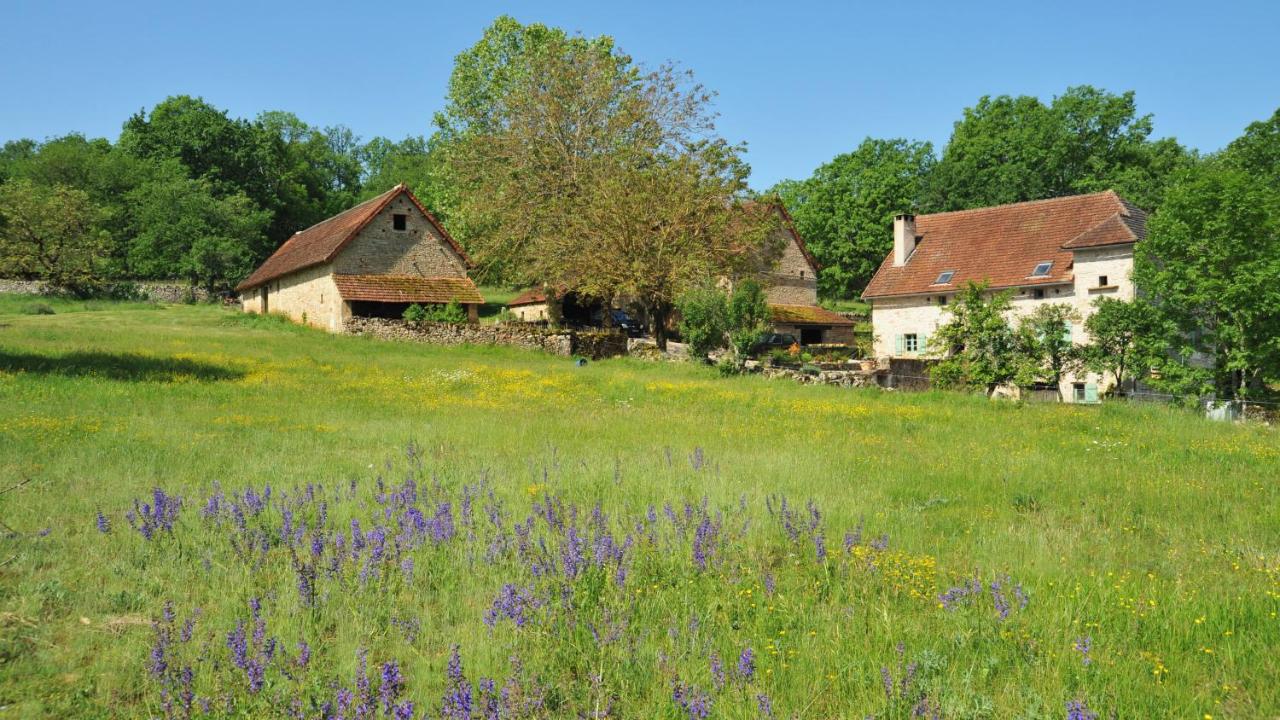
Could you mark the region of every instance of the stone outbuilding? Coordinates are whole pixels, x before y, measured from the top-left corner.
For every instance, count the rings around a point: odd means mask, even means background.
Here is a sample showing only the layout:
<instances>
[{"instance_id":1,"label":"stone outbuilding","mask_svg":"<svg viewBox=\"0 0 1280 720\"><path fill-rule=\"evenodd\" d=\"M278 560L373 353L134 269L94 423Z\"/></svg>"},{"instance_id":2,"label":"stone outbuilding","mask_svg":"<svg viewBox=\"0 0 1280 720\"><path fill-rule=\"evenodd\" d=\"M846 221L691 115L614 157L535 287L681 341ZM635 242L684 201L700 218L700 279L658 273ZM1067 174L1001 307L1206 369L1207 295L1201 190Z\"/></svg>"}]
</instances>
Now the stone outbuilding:
<instances>
[{"instance_id":1,"label":"stone outbuilding","mask_svg":"<svg viewBox=\"0 0 1280 720\"><path fill-rule=\"evenodd\" d=\"M545 289L534 288L523 291L506 304L515 319L522 322L537 322L544 323L551 319L549 301Z\"/></svg>"},{"instance_id":2,"label":"stone outbuilding","mask_svg":"<svg viewBox=\"0 0 1280 720\"><path fill-rule=\"evenodd\" d=\"M784 206L775 205L781 221L778 232L784 235L783 251L774 265L762 273L760 279L764 286L774 332L792 334L798 339L801 345L828 344L853 344L855 322L818 304L817 282L820 265L808 249Z\"/></svg>"},{"instance_id":3,"label":"stone outbuilding","mask_svg":"<svg viewBox=\"0 0 1280 720\"><path fill-rule=\"evenodd\" d=\"M283 314L298 322L340 333L350 317L400 317L410 304L462 304L470 321L477 321L479 307L484 301L467 272L472 262L462 248L403 183L386 192L295 234L236 288L246 312Z\"/></svg>"}]
</instances>

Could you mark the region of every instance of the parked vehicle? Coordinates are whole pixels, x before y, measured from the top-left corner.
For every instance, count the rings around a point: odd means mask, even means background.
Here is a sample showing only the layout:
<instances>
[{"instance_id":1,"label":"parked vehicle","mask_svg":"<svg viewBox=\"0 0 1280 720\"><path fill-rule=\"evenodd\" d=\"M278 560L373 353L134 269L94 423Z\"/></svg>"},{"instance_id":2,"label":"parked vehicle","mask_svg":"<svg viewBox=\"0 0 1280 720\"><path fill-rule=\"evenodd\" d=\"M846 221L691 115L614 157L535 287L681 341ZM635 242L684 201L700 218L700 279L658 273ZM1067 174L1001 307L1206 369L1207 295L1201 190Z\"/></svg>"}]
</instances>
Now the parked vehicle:
<instances>
[{"instance_id":1,"label":"parked vehicle","mask_svg":"<svg viewBox=\"0 0 1280 720\"><path fill-rule=\"evenodd\" d=\"M644 326L623 310L617 308L609 310L610 326L621 331L631 338L638 338L644 336ZM598 327L605 327L603 312L598 311L591 316L592 324Z\"/></svg>"},{"instance_id":2,"label":"parked vehicle","mask_svg":"<svg viewBox=\"0 0 1280 720\"><path fill-rule=\"evenodd\" d=\"M796 337L788 333L768 333L761 338L751 349L751 355L757 355L780 349L786 349L798 344Z\"/></svg>"}]
</instances>

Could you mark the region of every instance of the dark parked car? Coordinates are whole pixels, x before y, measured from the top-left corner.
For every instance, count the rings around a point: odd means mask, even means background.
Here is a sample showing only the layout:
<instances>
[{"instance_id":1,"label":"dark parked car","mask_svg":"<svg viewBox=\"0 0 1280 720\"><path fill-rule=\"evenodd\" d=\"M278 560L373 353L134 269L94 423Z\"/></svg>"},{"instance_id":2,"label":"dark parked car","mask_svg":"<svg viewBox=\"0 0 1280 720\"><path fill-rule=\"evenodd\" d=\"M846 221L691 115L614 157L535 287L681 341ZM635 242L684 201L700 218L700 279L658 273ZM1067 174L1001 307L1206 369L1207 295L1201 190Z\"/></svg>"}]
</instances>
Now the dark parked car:
<instances>
[{"instance_id":1,"label":"dark parked car","mask_svg":"<svg viewBox=\"0 0 1280 720\"><path fill-rule=\"evenodd\" d=\"M755 355L763 354L776 349L786 349L798 343L795 335L784 333L768 333L761 338L756 344L752 346L751 353Z\"/></svg>"},{"instance_id":2,"label":"dark parked car","mask_svg":"<svg viewBox=\"0 0 1280 720\"><path fill-rule=\"evenodd\" d=\"M638 338L644 336L644 327L627 313L620 309L610 309L610 316L611 326L632 338ZM598 327L604 327L604 318L602 312L598 311L592 315L592 323Z\"/></svg>"}]
</instances>

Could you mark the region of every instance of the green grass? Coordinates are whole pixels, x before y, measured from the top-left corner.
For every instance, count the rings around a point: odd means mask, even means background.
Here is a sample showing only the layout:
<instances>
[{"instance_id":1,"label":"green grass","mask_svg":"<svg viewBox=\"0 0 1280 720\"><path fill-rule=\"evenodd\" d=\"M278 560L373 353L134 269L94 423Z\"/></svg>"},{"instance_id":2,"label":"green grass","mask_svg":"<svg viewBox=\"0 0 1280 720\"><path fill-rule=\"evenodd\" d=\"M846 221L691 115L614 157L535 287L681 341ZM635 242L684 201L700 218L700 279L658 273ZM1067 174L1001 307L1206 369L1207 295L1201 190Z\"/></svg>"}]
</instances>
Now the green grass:
<instances>
[{"instance_id":1,"label":"green grass","mask_svg":"<svg viewBox=\"0 0 1280 720\"><path fill-rule=\"evenodd\" d=\"M501 348L443 348L336 336L215 307L55 302L55 315L24 315L24 298L0 297L0 521L0 600L0 717L161 717L160 685L146 670L155 634L150 623L170 600L180 623L200 608L193 642L171 648L169 676L192 662L201 697L231 697L234 717L283 716L291 696L333 698L330 680L351 686L359 647L375 666L395 657L421 714L439 705L451 646L459 644L468 675L507 676L512 653L547 693L548 717L571 717L612 701L617 717L679 717L670 692L675 681L712 691L710 652L732 667L743 646L757 653L757 676L714 693L713 717L757 718L756 694L770 695L777 717L906 717L908 701L884 699L880 669L898 670L897 643L919 668L916 685L951 718L1064 717L1066 701L1081 698L1104 717L1274 717L1280 705L1280 439L1271 427L1218 424L1163 406L1110 404L1099 407L1004 404L951 394L879 393L746 378L720 379L708 368L613 359L577 367L565 359ZM381 516L376 477L394 485L416 472L422 496L459 502L462 486L486 480L506 509L508 527L552 494L578 506L582 528L596 502L608 513L619 540L655 504L662 530L630 551L625 588L592 571L573 584L535 577L515 558L484 561L493 532L475 501L478 522L449 543L418 548L411 580L396 570L363 585L349 562L336 579L321 575L316 607L304 606L286 544L278 540L283 495L314 482L330 505L327 527L345 532L353 517L369 532ZM249 694L224 642L258 596L269 632L292 657L299 639L310 641L315 655L306 674L273 664L262 692ZM228 493L271 485L275 504L240 537L228 515L216 526L199 512L217 482ZM664 525L663 504L701 503L724 523L706 571L692 562L692 536ZM952 612L939 607L938 594L975 576L1021 583L1030 601L1001 621L990 593ZM156 486L186 498L174 531L146 542L123 516ZM505 582L554 591L529 627L481 622ZM812 534L791 541L765 501L783 494L800 510L810 498L821 508L827 560L818 563ZM262 561L237 556L259 527L271 548ZM846 553L841 538L862 519L865 540ZM616 629L621 641L598 645L588 626ZM420 621L421 631L410 640L391 619ZM1087 635L1094 644L1088 666L1072 645ZM301 505L296 520L317 527L318 510ZM94 529L99 509L113 522L109 535ZM887 550L866 544L885 533Z\"/></svg>"}]
</instances>

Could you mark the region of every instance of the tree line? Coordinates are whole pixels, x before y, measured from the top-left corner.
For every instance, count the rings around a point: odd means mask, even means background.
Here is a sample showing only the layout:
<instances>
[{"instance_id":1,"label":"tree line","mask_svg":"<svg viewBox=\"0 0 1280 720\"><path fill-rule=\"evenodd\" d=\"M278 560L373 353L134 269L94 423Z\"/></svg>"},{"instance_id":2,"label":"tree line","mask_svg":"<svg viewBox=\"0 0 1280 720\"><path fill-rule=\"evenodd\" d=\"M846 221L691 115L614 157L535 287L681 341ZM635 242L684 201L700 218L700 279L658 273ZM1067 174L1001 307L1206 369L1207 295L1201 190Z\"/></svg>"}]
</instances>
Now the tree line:
<instances>
[{"instance_id":1,"label":"tree line","mask_svg":"<svg viewBox=\"0 0 1280 720\"><path fill-rule=\"evenodd\" d=\"M289 112L265 112L252 120L234 118L202 99L176 95L125 120L118 142L75 134L39 141L25 139L6 142L0 152L0 276L42 279L75 294L101 293L127 280L180 279L211 291L228 290L294 233L400 182L421 178L429 172L429 141L417 136L396 142L380 137L362 143L350 129L340 126L318 129Z\"/></svg>"}]
</instances>

